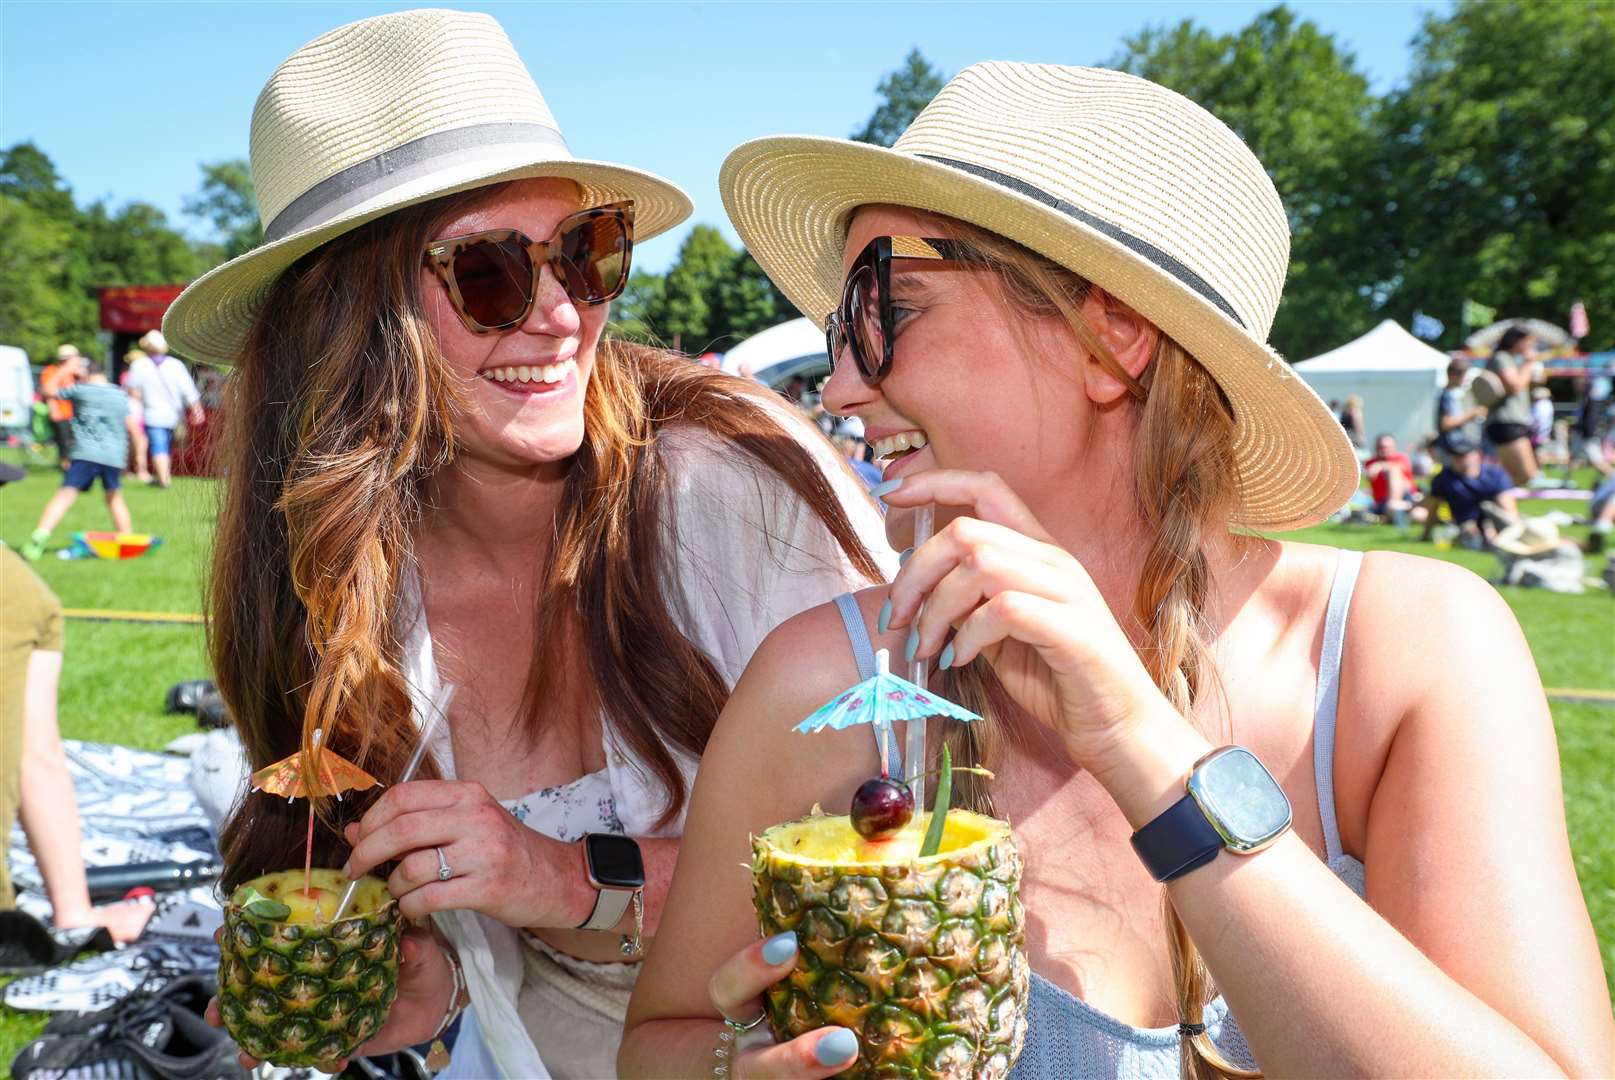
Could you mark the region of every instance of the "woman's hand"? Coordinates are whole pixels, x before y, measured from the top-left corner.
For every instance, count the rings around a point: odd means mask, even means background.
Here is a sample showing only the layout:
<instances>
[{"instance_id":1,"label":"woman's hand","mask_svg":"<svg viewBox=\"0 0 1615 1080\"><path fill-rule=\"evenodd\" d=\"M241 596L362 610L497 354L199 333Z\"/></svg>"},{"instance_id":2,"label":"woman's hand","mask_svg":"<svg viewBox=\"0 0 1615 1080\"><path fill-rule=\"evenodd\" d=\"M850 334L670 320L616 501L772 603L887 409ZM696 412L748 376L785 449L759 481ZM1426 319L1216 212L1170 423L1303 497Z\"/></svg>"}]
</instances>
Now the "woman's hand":
<instances>
[{"instance_id":1,"label":"woman's hand","mask_svg":"<svg viewBox=\"0 0 1615 1080\"><path fill-rule=\"evenodd\" d=\"M1172 709L1154 683L1088 573L1074 557L1058 545L1017 496L995 474L934 469L903 478L899 487L881 495L891 506L916 507L931 503L966 511L910 555L890 587L886 628L911 627L908 656L935 656L939 667L959 666L983 655L1020 705L1063 738L1076 764L1100 774L1116 755L1124 751L1140 718Z\"/></svg>"},{"instance_id":2,"label":"woman's hand","mask_svg":"<svg viewBox=\"0 0 1615 1080\"><path fill-rule=\"evenodd\" d=\"M749 1049L740 1046L752 1042L752 1033L741 1037L734 1050L728 1075L736 1080L808 1080L833 1076L850 1066L858 1053L857 1036L847 1028L827 1026L784 1043ZM708 986L711 1003L722 1015L746 1025L763 1016L762 992L791 972L798 951L794 932L786 932L765 940L752 943L730 958L715 972ZM766 1023L753 1030L767 1035Z\"/></svg>"},{"instance_id":3,"label":"woman's hand","mask_svg":"<svg viewBox=\"0 0 1615 1080\"><path fill-rule=\"evenodd\" d=\"M354 1057L383 1055L426 1042L433 1036L447 1014L455 990L452 972L442 946L427 929L409 929L401 937L397 995L382 1026L372 1038L355 1051ZM210 998L203 1018L213 1027L224 1027L218 999ZM241 1051L237 1060L248 1070L255 1069L261 1061ZM215 933L215 941L223 934L221 930Z\"/></svg>"},{"instance_id":4,"label":"woman's hand","mask_svg":"<svg viewBox=\"0 0 1615 1080\"><path fill-rule=\"evenodd\" d=\"M450 909L472 909L513 927L575 927L587 918L593 904L576 847L544 836L524 826L477 782L413 781L389 789L345 835L354 846L345 869L349 877L356 879L384 861L398 863L386 884L408 919ZM439 875L445 863L449 876Z\"/></svg>"}]
</instances>

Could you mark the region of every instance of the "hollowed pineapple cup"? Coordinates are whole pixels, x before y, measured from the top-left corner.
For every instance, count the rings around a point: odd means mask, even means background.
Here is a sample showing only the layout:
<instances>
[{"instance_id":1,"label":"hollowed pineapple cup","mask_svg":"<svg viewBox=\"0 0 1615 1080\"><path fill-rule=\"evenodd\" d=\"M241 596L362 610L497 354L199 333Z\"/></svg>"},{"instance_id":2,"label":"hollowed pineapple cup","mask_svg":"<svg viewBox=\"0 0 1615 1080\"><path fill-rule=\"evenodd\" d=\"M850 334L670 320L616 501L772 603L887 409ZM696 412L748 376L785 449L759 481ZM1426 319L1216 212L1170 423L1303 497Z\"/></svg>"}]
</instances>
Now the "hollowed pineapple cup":
<instances>
[{"instance_id":1,"label":"hollowed pineapple cup","mask_svg":"<svg viewBox=\"0 0 1615 1080\"><path fill-rule=\"evenodd\" d=\"M1018 894L1022 862L1006 822L965 811L949 811L939 854L922 859L916 855L930 815L921 813L894 839L870 844L857 835L846 816L815 816L780 825L753 839L754 901L764 935L795 931L799 947L794 970L765 994L765 1010L776 1037L784 1041L828 1024L846 1027L859 1036L859 1058L841 1075L851 1077L995 1078L1007 1076L1024 1043L1029 987L1022 906Z\"/></svg>"},{"instance_id":2,"label":"hollowed pineapple cup","mask_svg":"<svg viewBox=\"0 0 1615 1080\"><path fill-rule=\"evenodd\" d=\"M221 1014L232 1037L245 1053L279 1066L310 1067L331 1073L382 1027L396 995L402 921L397 905L379 878L362 878L348 913L340 922L312 921L314 901L320 902L322 919L329 920L349 881L339 870L316 869L310 875L316 898L304 897L302 869L263 876L238 888L225 907L218 982ZM249 889L293 908L286 918L264 918L242 905Z\"/></svg>"}]
</instances>

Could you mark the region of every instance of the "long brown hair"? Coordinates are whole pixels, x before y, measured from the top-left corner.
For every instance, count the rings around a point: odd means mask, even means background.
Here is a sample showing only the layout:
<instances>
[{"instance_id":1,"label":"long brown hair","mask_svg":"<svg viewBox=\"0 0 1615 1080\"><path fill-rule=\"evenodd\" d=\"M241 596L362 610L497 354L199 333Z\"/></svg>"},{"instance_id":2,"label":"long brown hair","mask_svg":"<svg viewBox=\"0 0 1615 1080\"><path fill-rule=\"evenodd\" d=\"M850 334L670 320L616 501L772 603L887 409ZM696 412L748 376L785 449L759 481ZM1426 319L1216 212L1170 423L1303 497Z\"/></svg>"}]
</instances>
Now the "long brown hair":
<instances>
[{"instance_id":1,"label":"long brown hair","mask_svg":"<svg viewBox=\"0 0 1615 1080\"><path fill-rule=\"evenodd\" d=\"M948 230L967 244L966 254L994 272L1006 303L1014 313L1031 318L1061 317L1081 345L1129 389L1136 415L1134 501L1149 542L1135 590L1130 634L1157 687L1183 716L1195 720L1193 705L1218 679L1208 647L1206 608L1213 584L1206 543L1225 528L1239 495L1234 450L1236 428L1231 406L1207 370L1176 342L1162 334L1142 376L1132 378L1080 313L1081 304L1095 287L1080 276L1012 242L960 222L948 222ZM1163 902L1180 1024L1180 1067L1184 1078L1260 1077L1226 1059L1203 1030L1204 1006L1215 992L1207 969L1163 890ZM962 670L946 672L945 693L996 723L951 726L946 737L956 761L989 764L1014 726L1000 722L1019 708L980 658ZM956 779L964 804L990 811L991 794L985 780L962 772Z\"/></svg>"},{"instance_id":2,"label":"long brown hair","mask_svg":"<svg viewBox=\"0 0 1615 1080\"><path fill-rule=\"evenodd\" d=\"M299 260L271 287L229 384L220 464L225 480L206 604L213 671L253 769L301 750L307 761L316 728L327 745L385 781L396 781L417 737L394 619L399 587L413 557L412 537L423 516L423 482L453 460L456 383L440 354L424 312L419 259L434 226L493 193L486 188L396 212L335 239ZM607 340L600 344L585 398L585 439L570 463L534 610L539 642L580 629L586 697L667 793L662 823L675 818L689 794L670 747L699 756L728 693L707 657L679 633L662 592L668 483L657 440L674 420L698 426L727 442L736 457L774 475L811 507L855 569L874 582L881 577L818 462L764 405L766 392L657 349ZM302 862L304 806L249 792L222 830L226 886ZM350 796L339 804L316 800L329 826L316 833L316 863L338 865L345 854L336 826L361 814L369 800ZM534 732L556 676L531 662L520 725Z\"/></svg>"}]
</instances>

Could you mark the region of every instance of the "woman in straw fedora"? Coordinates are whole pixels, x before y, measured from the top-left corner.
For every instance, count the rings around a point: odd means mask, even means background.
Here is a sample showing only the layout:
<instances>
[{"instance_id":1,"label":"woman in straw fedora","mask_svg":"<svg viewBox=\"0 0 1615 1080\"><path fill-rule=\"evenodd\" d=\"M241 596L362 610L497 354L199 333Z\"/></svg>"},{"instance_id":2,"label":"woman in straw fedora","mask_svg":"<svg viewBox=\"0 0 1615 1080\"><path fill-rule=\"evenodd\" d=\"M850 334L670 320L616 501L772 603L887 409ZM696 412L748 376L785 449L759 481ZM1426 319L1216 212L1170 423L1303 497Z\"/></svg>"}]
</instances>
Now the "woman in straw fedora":
<instances>
[{"instance_id":1,"label":"woman in straw fedora","mask_svg":"<svg viewBox=\"0 0 1615 1080\"><path fill-rule=\"evenodd\" d=\"M323 864L385 875L406 917L434 916L435 932L406 938L399 999L367 1053L423 1042L444 1032L468 997L475 1023L461 1024L452 1075L597 1076L610 1072L642 943L657 927L696 761L722 703L757 642L782 618L882 576L880 516L831 446L764 391L655 350L602 340L609 302L625 284L633 239L667 231L689 213L688 198L672 184L634 168L574 158L512 43L487 15L413 10L346 25L302 47L272 74L253 111L251 154L265 243L198 280L171 307L164 329L178 354L234 368L226 400L225 483L208 604L214 670L253 769L312 744L313 735L391 785L367 806L321 800ZM301 862L302 831L286 801L248 795L222 830L226 887ZM456 689L417 781L396 783L449 685Z\"/></svg>"},{"instance_id":2,"label":"woman in straw fedora","mask_svg":"<svg viewBox=\"0 0 1615 1080\"><path fill-rule=\"evenodd\" d=\"M835 367L824 397L832 411L859 417L886 467L887 534L909 544L913 509L934 503L939 531L907 556L894 583L857 594L862 623L826 605L789 620L764 641L709 741L657 947L636 988L618 1068L625 1075L696 1075L711 1070L715 1046L743 1048L720 1066L736 1077L828 1077L855 1062L954 1076L1003 1076L1006 1060L977 1060L968 997L944 1040L891 1038L882 1015L758 1048L731 1034L760 1020L759 992L792 969L795 939L757 941L748 880L733 870L752 832L847 798L878 766L866 732L794 736L787 728L858 676L850 637L935 662L936 687L988 719L931 729L931 763L945 738L956 762L990 765L994 779L961 773L962 803L1012 820L1018 834L1032 986L1017 1077L1204 1075L1609 1074L1612 1023L1596 944L1568 850L1553 729L1537 675L1508 607L1481 579L1447 564L1389 553L1355 554L1265 537L1326 520L1358 485L1355 457L1336 420L1265 342L1287 265L1285 209L1260 164L1226 126L1179 94L1117 71L985 62L956 76L890 149L815 137L771 137L739 146L721 171L726 207L749 250L804 313L827 321ZM1479 680L1473 656L1496 658Z\"/></svg>"}]
</instances>

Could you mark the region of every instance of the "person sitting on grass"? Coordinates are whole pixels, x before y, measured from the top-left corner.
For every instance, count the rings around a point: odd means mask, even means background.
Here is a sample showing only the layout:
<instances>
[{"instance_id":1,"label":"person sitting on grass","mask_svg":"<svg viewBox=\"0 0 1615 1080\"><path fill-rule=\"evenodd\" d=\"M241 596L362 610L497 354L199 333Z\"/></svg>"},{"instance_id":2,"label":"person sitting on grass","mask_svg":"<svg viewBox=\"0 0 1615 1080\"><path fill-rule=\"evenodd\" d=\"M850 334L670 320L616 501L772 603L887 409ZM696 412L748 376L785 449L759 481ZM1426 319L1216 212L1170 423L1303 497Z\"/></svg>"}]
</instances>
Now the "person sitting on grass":
<instances>
[{"instance_id":1,"label":"person sitting on grass","mask_svg":"<svg viewBox=\"0 0 1615 1080\"><path fill-rule=\"evenodd\" d=\"M1373 512L1400 527L1406 527L1415 487L1411 460L1398 449L1395 438L1388 434L1380 434L1376 440L1374 456L1367 461L1364 470L1369 479L1373 500Z\"/></svg>"},{"instance_id":2,"label":"person sitting on grass","mask_svg":"<svg viewBox=\"0 0 1615 1080\"><path fill-rule=\"evenodd\" d=\"M121 389L109 383L104 373L92 372L85 380L62 389L57 395L74 406L72 435L73 457L58 492L48 501L30 538L20 551L23 557L31 562L41 557L53 531L82 492L87 491L99 477L115 530L122 533L133 532L132 518L121 491L121 475L129 453L126 419L129 411L129 396Z\"/></svg>"},{"instance_id":3,"label":"person sitting on grass","mask_svg":"<svg viewBox=\"0 0 1615 1080\"><path fill-rule=\"evenodd\" d=\"M1517 519L1518 514L1511 477L1499 465L1483 461L1479 447L1465 438L1457 437L1448 441L1453 461L1432 480L1431 495L1444 501L1450 510L1452 521L1460 530L1460 544L1479 550L1487 549L1497 525L1506 525ZM1427 519L1426 540L1438 517L1433 508Z\"/></svg>"},{"instance_id":4,"label":"person sitting on grass","mask_svg":"<svg viewBox=\"0 0 1615 1080\"><path fill-rule=\"evenodd\" d=\"M116 942L131 942L139 936L154 909L147 903L125 903L91 907L82 858L77 806L57 723L57 686L62 664L63 635L61 603L50 590L9 548L0 547L0 592L7 598L0 606L0 828L9 836L12 819L19 816L52 906L52 920L57 929L104 926ZM14 895L8 869L0 858L0 911L14 907ZM23 471L2 465L7 471L0 482L20 479Z\"/></svg>"}]
</instances>

